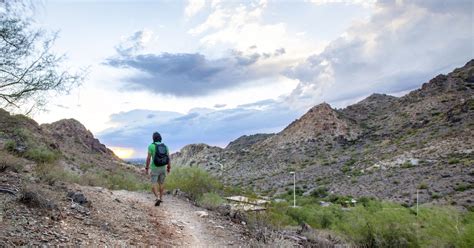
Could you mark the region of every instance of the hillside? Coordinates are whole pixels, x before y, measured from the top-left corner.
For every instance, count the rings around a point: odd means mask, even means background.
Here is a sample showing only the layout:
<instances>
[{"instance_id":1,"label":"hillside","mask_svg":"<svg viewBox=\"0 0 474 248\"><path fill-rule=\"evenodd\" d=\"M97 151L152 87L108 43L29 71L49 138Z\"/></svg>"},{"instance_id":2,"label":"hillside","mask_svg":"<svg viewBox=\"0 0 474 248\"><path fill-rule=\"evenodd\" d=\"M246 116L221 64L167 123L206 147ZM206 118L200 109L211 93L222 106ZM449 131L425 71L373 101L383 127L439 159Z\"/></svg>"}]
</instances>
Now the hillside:
<instances>
[{"instance_id":1,"label":"hillside","mask_svg":"<svg viewBox=\"0 0 474 248\"><path fill-rule=\"evenodd\" d=\"M421 202L445 203L467 207L472 207L474 164L474 60L446 75L439 75L408 94L399 98L382 94L374 94L355 104L342 109L334 109L325 103L313 107L304 115L277 134L268 135L244 136L232 142L224 149L203 144L186 146L179 152L173 155L174 166L199 166L221 177L228 184L247 187L269 194L281 193L289 189L292 184L292 177L288 172L296 170L298 187L307 194L316 189L342 195L369 196L392 200L408 205L414 204L417 188ZM257 139L250 137L262 137Z\"/></svg>"},{"instance_id":2,"label":"hillside","mask_svg":"<svg viewBox=\"0 0 474 248\"><path fill-rule=\"evenodd\" d=\"M70 170L80 172L80 168L91 166L97 166L106 169L112 169L118 165L125 164L114 153L93 136L94 135L79 122L73 119L68 119L62 120L49 124L38 125L35 121L22 115L10 115L7 111L0 109L0 147L6 147L11 153L28 158L38 162L48 162L43 160L58 160L59 163Z\"/></svg>"}]
</instances>

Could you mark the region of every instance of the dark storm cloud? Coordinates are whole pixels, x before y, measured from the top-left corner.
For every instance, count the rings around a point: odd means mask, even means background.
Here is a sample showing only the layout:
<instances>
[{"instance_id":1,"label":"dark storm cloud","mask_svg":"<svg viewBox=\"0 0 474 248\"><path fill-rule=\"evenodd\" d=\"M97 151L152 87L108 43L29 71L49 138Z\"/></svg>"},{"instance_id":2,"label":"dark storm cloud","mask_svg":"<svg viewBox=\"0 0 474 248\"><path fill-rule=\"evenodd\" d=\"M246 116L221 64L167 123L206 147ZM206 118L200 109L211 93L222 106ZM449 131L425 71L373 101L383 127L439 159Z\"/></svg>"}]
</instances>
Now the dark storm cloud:
<instances>
[{"instance_id":1,"label":"dark storm cloud","mask_svg":"<svg viewBox=\"0 0 474 248\"><path fill-rule=\"evenodd\" d=\"M215 91L234 87L248 83L252 81L275 76L280 74L280 66L274 64L272 68L258 66L257 61L273 57L257 53L245 54L239 51L231 51L229 56L217 59L210 59L199 53L182 53L142 54L136 55L124 53L120 53L117 57L110 58L104 63L113 67L124 68L131 68L137 70L139 73L126 79L126 88L134 90L148 90L157 93L174 95L179 96L194 96L205 95ZM286 51L282 48L275 51L275 56L280 56Z\"/></svg>"}]
</instances>

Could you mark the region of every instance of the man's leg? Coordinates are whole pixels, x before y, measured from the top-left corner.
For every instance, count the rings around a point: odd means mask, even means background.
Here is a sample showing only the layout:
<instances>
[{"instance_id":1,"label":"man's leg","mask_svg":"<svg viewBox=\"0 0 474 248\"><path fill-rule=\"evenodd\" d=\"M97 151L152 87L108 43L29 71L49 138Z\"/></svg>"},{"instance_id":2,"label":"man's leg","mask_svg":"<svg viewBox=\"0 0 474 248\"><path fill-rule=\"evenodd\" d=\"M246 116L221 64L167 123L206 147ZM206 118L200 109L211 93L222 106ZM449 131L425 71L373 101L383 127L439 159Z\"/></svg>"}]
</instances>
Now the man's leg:
<instances>
[{"instance_id":1,"label":"man's leg","mask_svg":"<svg viewBox=\"0 0 474 248\"><path fill-rule=\"evenodd\" d=\"M155 206L159 206L161 202L161 200L158 200L160 196L159 195L158 175L151 174L152 191L156 198Z\"/></svg>"},{"instance_id":2,"label":"man's leg","mask_svg":"<svg viewBox=\"0 0 474 248\"><path fill-rule=\"evenodd\" d=\"M159 186L159 199L162 200L162 198L164 191L164 183L160 183Z\"/></svg>"},{"instance_id":3,"label":"man's leg","mask_svg":"<svg viewBox=\"0 0 474 248\"><path fill-rule=\"evenodd\" d=\"M161 199L161 195L160 197L158 191L158 185L159 187L158 183L154 183L152 186L152 191L157 199L159 199L157 198Z\"/></svg>"}]
</instances>

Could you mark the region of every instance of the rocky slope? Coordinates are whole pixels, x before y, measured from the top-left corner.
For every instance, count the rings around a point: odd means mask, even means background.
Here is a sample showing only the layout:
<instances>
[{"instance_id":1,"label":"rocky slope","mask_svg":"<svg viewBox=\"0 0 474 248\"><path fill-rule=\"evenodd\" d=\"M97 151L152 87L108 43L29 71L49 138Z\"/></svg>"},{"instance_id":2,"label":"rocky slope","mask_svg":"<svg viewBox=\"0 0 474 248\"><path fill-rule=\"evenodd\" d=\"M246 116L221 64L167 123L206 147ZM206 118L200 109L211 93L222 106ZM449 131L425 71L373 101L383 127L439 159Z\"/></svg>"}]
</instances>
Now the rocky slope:
<instances>
[{"instance_id":1,"label":"rocky slope","mask_svg":"<svg viewBox=\"0 0 474 248\"><path fill-rule=\"evenodd\" d=\"M20 115L12 115L0 108L0 147L8 146L12 153L21 156L28 155L28 151L45 151L51 153L59 158L59 163L68 168L74 170L79 170L80 167L96 165L100 167L111 169L120 164L125 164L114 153L93 136L94 135L79 122L73 119L68 119L62 120L49 124L38 125L35 121L27 117Z\"/></svg>"},{"instance_id":2,"label":"rocky slope","mask_svg":"<svg viewBox=\"0 0 474 248\"><path fill-rule=\"evenodd\" d=\"M420 88L400 98L381 94L374 94L355 104L342 109L334 109L325 103L313 107L304 115L277 134L249 136L242 137L232 142L224 149L203 144L187 146L173 156L174 166L200 166L223 178L229 184L249 187L269 194L280 193L288 189L292 182L289 171L297 171L297 184L306 194L317 188L324 188L336 194L359 196L373 196L385 199L389 199L411 205L416 198L416 191L419 191L420 202L431 202L446 203L468 207L473 206L474 180L474 59L463 67L455 70L447 75L438 75Z\"/></svg>"}]
</instances>

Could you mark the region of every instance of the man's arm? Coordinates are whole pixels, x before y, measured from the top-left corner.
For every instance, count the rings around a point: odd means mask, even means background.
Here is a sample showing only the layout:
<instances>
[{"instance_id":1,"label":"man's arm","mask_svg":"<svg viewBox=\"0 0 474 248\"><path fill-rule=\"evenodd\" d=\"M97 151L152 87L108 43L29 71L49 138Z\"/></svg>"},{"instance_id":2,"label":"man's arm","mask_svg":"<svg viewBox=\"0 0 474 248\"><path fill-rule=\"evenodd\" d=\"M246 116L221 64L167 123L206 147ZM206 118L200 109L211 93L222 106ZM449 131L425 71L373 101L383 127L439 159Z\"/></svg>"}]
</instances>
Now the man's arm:
<instances>
[{"instance_id":1,"label":"man's arm","mask_svg":"<svg viewBox=\"0 0 474 248\"><path fill-rule=\"evenodd\" d=\"M169 150L167 146L167 152L169 160L168 158L169 162L168 160L167 171L169 173L170 173L171 165L171 158L169 154Z\"/></svg>"},{"instance_id":2,"label":"man's arm","mask_svg":"<svg viewBox=\"0 0 474 248\"><path fill-rule=\"evenodd\" d=\"M171 165L171 160L170 158L167 166L167 172L170 173Z\"/></svg>"},{"instance_id":3,"label":"man's arm","mask_svg":"<svg viewBox=\"0 0 474 248\"><path fill-rule=\"evenodd\" d=\"M146 165L145 170L147 175L148 174L150 165L151 158L151 154L149 153L148 153L146 161Z\"/></svg>"}]
</instances>

